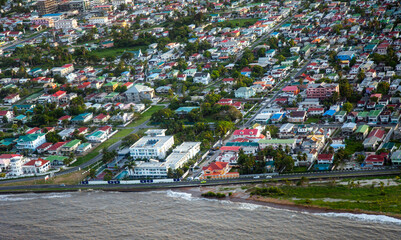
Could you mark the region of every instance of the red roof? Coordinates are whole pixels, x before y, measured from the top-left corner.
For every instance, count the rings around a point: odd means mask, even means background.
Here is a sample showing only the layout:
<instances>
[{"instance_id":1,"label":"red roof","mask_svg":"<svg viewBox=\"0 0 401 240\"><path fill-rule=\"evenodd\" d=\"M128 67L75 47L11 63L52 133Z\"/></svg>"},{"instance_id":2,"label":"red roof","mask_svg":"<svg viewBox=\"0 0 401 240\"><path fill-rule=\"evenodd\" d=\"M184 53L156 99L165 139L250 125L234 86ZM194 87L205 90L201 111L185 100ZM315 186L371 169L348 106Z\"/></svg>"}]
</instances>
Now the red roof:
<instances>
[{"instance_id":1,"label":"red roof","mask_svg":"<svg viewBox=\"0 0 401 240\"><path fill-rule=\"evenodd\" d=\"M258 133L258 129L241 129L239 130L235 130L233 135L257 135Z\"/></svg>"},{"instance_id":2,"label":"red roof","mask_svg":"<svg viewBox=\"0 0 401 240\"><path fill-rule=\"evenodd\" d=\"M220 148L220 151L224 152L225 151L233 151L237 152L242 148L238 146L224 146Z\"/></svg>"},{"instance_id":3,"label":"red roof","mask_svg":"<svg viewBox=\"0 0 401 240\"><path fill-rule=\"evenodd\" d=\"M243 138L235 138L235 139L231 141L233 142L249 142L249 139Z\"/></svg>"},{"instance_id":4,"label":"red roof","mask_svg":"<svg viewBox=\"0 0 401 240\"><path fill-rule=\"evenodd\" d=\"M64 91L58 90L60 91L58 91L51 96L55 97L59 97L64 95L65 94L67 93Z\"/></svg>"},{"instance_id":5,"label":"red roof","mask_svg":"<svg viewBox=\"0 0 401 240\"><path fill-rule=\"evenodd\" d=\"M24 164L24 166L33 166L40 167L44 165L49 162L51 161L41 159L41 158L34 160L30 160L30 161ZM37 163L41 165L36 165Z\"/></svg>"},{"instance_id":6,"label":"red roof","mask_svg":"<svg viewBox=\"0 0 401 240\"><path fill-rule=\"evenodd\" d=\"M39 149L45 149L52 145L53 144L49 142L45 142L47 143L44 143L38 147L36 148Z\"/></svg>"},{"instance_id":7,"label":"red roof","mask_svg":"<svg viewBox=\"0 0 401 240\"><path fill-rule=\"evenodd\" d=\"M365 160L365 162L384 162L385 160L385 156L383 155L372 155L368 156Z\"/></svg>"},{"instance_id":8,"label":"red roof","mask_svg":"<svg viewBox=\"0 0 401 240\"><path fill-rule=\"evenodd\" d=\"M382 139L386 133L384 130L380 129L375 129L369 133L368 138L375 136L376 137L380 139Z\"/></svg>"},{"instance_id":9,"label":"red roof","mask_svg":"<svg viewBox=\"0 0 401 240\"><path fill-rule=\"evenodd\" d=\"M57 120L63 121L61 120L67 120L71 119L71 116L66 115L61 117Z\"/></svg>"},{"instance_id":10,"label":"red roof","mask_svg":"<svg viewBox=\"0 0 401 240\"><path fill-rule=\"evenodd\" d=\"M332 161L333 159L333 154L318 154L317 159L319 160L323 160Z\"/></svg>"},{"instance_id":11,"label":"red roof","mask_svg":"<svg viewBox=\"0 0 401 240\"><path fill-rule=\"evenodd\" d=\"M227 162L213 162L208 166L206 166L201 169L204 170L211 170L209 171L221 170L225 168L228 164Z\"/></svg>"},{"instance_id":12,"label":"red roof","mask_svg":"<svg viewBox=\"0 0 401 240\"><path fill-rule=\"evenodd\" d=\"M1 154L0 157L0 159L8 159L16 157L20 157L22 155L18 154Z\"/></svg>"},{"instance_id":13,"label":"red roof","mask_svg":"<svg viewBox=\"0 0 401 240\"><path fill-rule=\"evenodd\" d=\"M49 151L53 151L58 149L63 146L63 145L67 143L68 142L60 142L56 143L47 150Z\"/></svg>"}]
</instances>

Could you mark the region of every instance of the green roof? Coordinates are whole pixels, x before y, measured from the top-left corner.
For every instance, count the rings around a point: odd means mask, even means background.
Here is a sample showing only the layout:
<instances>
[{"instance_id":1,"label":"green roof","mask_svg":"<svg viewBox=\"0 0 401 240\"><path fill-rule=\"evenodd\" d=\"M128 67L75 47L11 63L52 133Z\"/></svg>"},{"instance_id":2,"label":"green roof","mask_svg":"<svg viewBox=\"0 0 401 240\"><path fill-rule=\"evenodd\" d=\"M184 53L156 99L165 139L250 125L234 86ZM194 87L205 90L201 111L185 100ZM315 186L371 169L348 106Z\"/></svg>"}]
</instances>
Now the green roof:
<instances>
[{"instance_id":1,"label":"green roof","mask_svg":"<svg viewBox=\"0 0 401 240\"><path fill-rule=\"evenodd\" d=\"M37 138L46 135L43 133L39 134L32 134L21 136L19 137L18 141L21 142L21 141L24 142L30 142L36 140Z\"/></svg>"},{"instance_id":2,"label":"green roof","mask_svg":"<svg viewBox=\"0 0 401 240\"><path fill-rule=\"evenodd\" d=\"M378 117L380 115L381 111L379 110L373 110L369 112L368 116L371 117Z\"/></svg>"},{"instance_id":3,"label":"green roof","mask_svg":"<svg viewBox=\"0 0 401 240\"><path fill-rule=\"evenodd\" d=\"M64 145L63 148L70 148L76 145L81 143L81 140L77 139L75 139L71 141Z\"/></svg>"},{"instance_id":4,"label":"green roof","mask_svg":"<svg viewBox=\"0 0 401 240\"><path fill-rule=\"evenodd\" d=\"M97 137L99 137L103 135L105 133L102 131L97 131L95 132L94 132L91 134L86 137L88 137L92 136Z\"/></svg>"},{"instance_id":5,"label":"green roof","mask_svg":"<svg viewBox=\"0 0 401 240\"><path fill-rule=\"evenodd\" d=\"M295 143L296 139L263 139L258 142L260 144L291 144Z\"/></svg>"},{"instance_id":6,"label":"green roof","mask_svg":"<svg viewBox=\"0 0 401 240\"><path fill-rule=\"evenodd\" d=\"M356 129L355 133L365 133L369 128L369 126L367 125L361 125Z\"/></svg>"},{"instance_id":7,"label":"green roof","mask_svg":"<svg viewBox=\"0 0 401 240\"><path fill-rule=\"evenodd\" d=\"M346 115L346 111L342 111L338 112L335 114L336 116L341 115L341 116Z\"/></svg>"},{"instance_id":8,"label":"green roof","mask_svg":"<svg viewBox=\"0 0 401 240\"><path fill-rule=\"evenodd\" d=\"M259 146L259 144L255 142L228 142L227 141L226 146L233 146L248 147L250 146L257 147Z\"/></svg>"},{"instance_id":9,"label":"green roof","mask_svg":"<svg viewBox=\"0 0 401 240\"><path fill-rule=\"evenodd\" d=\"M370 113L365 111L363 112L358 112L358 117L364 117L362 118L368 117L366 116Z\"/></svg>"},{"instance_id":10,"label":"green roof","mask_svg":"<svg viewBox=\"0 0 401 240\"><path fill-rule=\"evenodd\" d=\"M47 160L51 162L56 161L54 160L59 161L63 161L69 157L54 155L50 155L52 156L48 156L45 160Z\"/></svg>"}]
</instances>

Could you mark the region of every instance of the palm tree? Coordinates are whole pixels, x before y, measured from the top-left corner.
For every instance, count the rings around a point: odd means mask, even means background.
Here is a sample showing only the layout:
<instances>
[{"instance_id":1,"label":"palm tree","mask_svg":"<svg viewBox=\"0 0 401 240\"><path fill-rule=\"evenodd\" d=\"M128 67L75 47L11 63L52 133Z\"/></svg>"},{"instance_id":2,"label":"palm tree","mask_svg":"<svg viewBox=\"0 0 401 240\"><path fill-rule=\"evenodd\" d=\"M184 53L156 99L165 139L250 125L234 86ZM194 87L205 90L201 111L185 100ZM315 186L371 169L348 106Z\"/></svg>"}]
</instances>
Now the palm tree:
<instances>
[{"instance_id":1,"label":"palm tree","mask_svg":"<svg viewBox=\"0 0 401 240\"><path fill-rule=\"evenodd\" d=\"M132 177L135 168L136 166L136 162L130 155L127 159L127 160L124 165L123 168L127 168L129 172L129 173Z\"/></svg>"}]
</instances>

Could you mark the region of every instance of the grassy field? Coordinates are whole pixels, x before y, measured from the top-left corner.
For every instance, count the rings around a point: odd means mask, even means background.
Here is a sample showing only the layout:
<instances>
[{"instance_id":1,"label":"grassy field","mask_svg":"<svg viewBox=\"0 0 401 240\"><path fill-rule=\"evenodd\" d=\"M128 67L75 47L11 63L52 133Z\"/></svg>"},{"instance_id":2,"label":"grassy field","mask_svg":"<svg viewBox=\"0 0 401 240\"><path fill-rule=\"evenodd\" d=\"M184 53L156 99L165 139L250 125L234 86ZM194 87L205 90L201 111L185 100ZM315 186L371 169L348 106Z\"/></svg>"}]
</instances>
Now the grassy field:
<instances>
[{"instance_id":1,"label":"grassy field","mask_svg":"<svg viewBox=\"0 0 401 240\"><path fill-rule=\"evenodd\" d=\"M390 213L397 214L401 214L401 185L395 186L386 186L384 180L382 186L378 183L373 186L358 186L357 184L339 185L315 186L309 186L305 187L301 186L289 186L271 187L255 188L251 190L251 194L278 199L284 202L291 202L295 204L306 206L315 206L332 209L341 210L366 211Z\"/></svg>"},{"instance_id":2,"label":"grassy field","mask_svg":"<svg viewBox=\"0 0 401 240\"><path fill-rule=\"evenodd\" d=\"M128 135L134 130L133 127L136 127L142 124L148 120L149 120L153 113L154 113L159 110L164 108L164 106L155 105L157 106L152 106L149 110L143 113L138 119L134 121L125 128L119 130L113 137L102 143L90 152L84 156L78 158L76 162L75 162L70 166L78 166L84 163L97 156L104 147L108 147L107 148L118 141L122 138Z\"/></svg>"},{"instance_id":3,"label":"grassy field","mask_svg":"<svg viewBox=\"0 0 401 240\"><path fill-rule=\"evenodd\" d=\"M2 184L0 181L0 185L5 186L18 186L25 185L46 184L60 184L73 185L78 183L82 181L87 175L88 174L82 174L83 170L75 172L72 173L54 177L49 179L45 181L44 178L40 180L34 180L18 182L10 183L6 183Z\"/></svg>"},{"instance_id":4,"label":"grassy field","mask_svg":"<svg viewBox=\"0 0 401 240\"><path fill-rule=\"evenodd\" d=\"M313 123L317 123L321 120L318 118L316 118L310 117L303 123L308 124Z\"/></svg>"},{"instance_id":5,"label":"grassy field","mask_svg":"<svg viewBox=\"0 0 401 240\"><path fill-rule=\"evenodd\" d=\"M101 49L93 50L92 53L93 53L99 57L101 58L105 58L111 56L116 56L120 55L126 51L136 51L140 49L142 50L142 51L146 49L146 47L139 47L121 48L114 48L114 47L112 48Z\"/></svg>"}]
</instances>

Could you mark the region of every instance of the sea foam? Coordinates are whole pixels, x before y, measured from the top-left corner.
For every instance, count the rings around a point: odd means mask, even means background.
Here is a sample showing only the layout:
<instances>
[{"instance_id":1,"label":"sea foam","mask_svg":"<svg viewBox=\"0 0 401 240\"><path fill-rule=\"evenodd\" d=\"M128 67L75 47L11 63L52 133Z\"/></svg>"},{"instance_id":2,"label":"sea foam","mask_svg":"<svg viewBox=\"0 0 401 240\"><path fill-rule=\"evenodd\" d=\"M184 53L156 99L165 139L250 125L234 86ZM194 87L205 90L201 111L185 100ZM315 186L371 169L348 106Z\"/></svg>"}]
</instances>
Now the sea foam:
<instances>
[{"instance_id":1,"label":"sea foam","mask_svg":"<svg viewBox=\"0 0 401 240\"><path fill-rule=\"evenodd\" d=\"M385 223L390 223L394 224L401 225L401 220L391 217L383 215L377 215L363 214L343 213L337 213L332 212L328 213L314 213L313 215L323 216L328 217L342 217L365 222Z\"/></svg>"}]
</instances>

